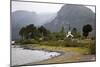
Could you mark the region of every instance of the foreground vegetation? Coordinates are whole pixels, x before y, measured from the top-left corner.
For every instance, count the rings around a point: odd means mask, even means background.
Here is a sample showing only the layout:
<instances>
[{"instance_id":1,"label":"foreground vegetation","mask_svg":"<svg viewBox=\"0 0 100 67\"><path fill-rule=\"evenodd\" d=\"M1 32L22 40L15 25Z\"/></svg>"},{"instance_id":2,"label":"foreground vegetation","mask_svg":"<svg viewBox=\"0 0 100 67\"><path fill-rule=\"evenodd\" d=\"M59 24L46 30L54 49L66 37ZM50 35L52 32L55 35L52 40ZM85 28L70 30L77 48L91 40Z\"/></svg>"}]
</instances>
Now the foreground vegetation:
<instances>
[{"instance_id":1,"label":"foreground vegetation","mask_svg":"<svg viewBox=\"0 0 100 67\"><path fill-rule=\"evenodd\" d=\"M55 41L50 40L48 41L37 41L33 39L29 40L22 40L16 43L19 43L20 45L24 45L33 47L34 49L34 47L41 48L49 50L56 50L60 48L60 49L62 52L65 48L65 52L67 49L73 51L74 48L76 50L77 48L78 52L79 52L83 51L81 50L86 51L81 53L86 54L95 54L96 52L96 46L95 48L96 44L95 46L95 40L83 39L85 40L79 40L75 39L77 40L73 39L73 40L68 39ZM73 49L72 50L72 48L73 48ZM79 50L78 51L78 49L79 49Z\"/></svg>"}]
</instances>

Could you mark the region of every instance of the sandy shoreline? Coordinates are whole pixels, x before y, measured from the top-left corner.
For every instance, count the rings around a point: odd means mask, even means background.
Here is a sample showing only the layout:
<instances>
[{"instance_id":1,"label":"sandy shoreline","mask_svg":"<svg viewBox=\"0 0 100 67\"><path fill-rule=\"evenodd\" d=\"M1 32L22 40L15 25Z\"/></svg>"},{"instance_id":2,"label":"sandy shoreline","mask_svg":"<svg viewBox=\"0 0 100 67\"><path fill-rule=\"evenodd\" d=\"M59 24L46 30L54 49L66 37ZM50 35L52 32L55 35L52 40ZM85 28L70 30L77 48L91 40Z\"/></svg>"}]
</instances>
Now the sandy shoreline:
<instances>
[{"instance_id":1,"label":"sandy shoreline","mask_svg":"<svg viewBox=\"0 0 100 67\"><path fill-rule=\"evenodd\" d=\"M33 48L34 47L29 47L25 48L26 47L20 46L24 48L25 49L36 50L42 50L50 52L55 52L62 53L60 55L53 57L49 59L44 60L42 61L36 62L32 63L34 62L22 65L17 65L20 66L24 66L37 65L49 64L53 64L64 63L68 63L73 62L71 63L76 62L83 62L87 61L85 62L91 61L95 61L95 56L93 55L81 55L81 54L77 52L69 51L65 52L67 51L58 50L54 49L56 50L51 50L38 47L39 48L35 47Z\"/></svg>"},{"instance_id":2,"label":"sandy shoreline","mask_svg":"<svg viewBox=\"0 0 100 67\"><path fill-rule=\"evenodd\" d=\"M57 64L66 63L70 63L83 62L90 62L95 61L95 56L93 55L89 56L91 55L81 56L78 54L74 55L70 54L69 56L66 56L66 53L62 53L61 55L48 59L38 62L25 64L26 65L37 65L50 64ZM73 54L74 54L74 53L73 52Z\"/></svg>"}]
</instances>

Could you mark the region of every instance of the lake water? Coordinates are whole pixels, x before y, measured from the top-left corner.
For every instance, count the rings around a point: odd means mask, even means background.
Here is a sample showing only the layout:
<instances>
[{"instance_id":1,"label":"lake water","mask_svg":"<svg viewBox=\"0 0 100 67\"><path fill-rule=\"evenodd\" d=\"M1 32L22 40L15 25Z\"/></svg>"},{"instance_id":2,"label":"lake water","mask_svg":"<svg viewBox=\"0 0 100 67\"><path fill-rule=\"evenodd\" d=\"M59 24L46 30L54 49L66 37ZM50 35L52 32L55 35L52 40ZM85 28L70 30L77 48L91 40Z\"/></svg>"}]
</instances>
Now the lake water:
<instances>
[{"instance_id":1,"label":"lake water","mask_svg":"<svg viewBox=\"0 0 100 67\"><path fill-rule=\"evenodd\" d=\"M54 57L60 55L60 53L54 52L50 52L39 50L32 50L20 48L19 47L17 48L13 48L12 46L12 51L11 62L12 66L17 65L21 65L29 63L32 63L44 60Z\"/></svg>"}]
</instances>

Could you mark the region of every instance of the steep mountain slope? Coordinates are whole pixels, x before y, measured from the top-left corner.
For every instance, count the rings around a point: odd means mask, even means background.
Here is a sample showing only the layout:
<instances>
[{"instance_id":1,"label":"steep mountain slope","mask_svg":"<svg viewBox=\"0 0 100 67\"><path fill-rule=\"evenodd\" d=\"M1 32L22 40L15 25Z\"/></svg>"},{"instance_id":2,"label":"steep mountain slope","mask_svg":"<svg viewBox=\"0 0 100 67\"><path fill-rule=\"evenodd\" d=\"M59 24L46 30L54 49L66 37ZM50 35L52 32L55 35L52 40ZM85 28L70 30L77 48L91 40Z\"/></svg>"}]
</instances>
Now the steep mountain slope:
<instances>
[{"instance_id":1,"label":"steep mountain slope","mask_svg":"<svg viewBox=\"0 0 100 67\"><path fill-rule=\"evenodd\" d=\"M52 32L59 31L60 30L62 26L64 26L67 32L68 28L68 24L70 24L71 28L71 29L75 27L75 29L76 27L78 31L82 32L82 27L87 24L93 25L92 26L94 30L93 31L95 34L95 22L96 24L95 19L95 13L92 13L94 12L90 9L84 6L80 5L81 6L77 5L73 5L67 4L68 5L64 5L57 14L56 18L49 23L44 24L45 27L49 30L54 31Z\"/></svg>"}]
</instances>

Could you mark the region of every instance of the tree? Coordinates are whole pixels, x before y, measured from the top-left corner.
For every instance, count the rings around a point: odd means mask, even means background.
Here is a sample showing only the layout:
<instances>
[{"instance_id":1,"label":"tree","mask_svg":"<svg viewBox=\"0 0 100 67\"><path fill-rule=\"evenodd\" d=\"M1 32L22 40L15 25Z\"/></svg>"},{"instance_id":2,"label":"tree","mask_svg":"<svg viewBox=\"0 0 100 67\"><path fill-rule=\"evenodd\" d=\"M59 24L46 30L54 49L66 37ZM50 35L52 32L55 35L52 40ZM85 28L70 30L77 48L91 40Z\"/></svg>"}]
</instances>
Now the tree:
<instances>
[{"instance_id":1,"label":"tree","mask_svg":"<svg viewBox=\"0 0 100 67\"><path fill-rule=\"evenodd\" d=\"M75 33L77 33L77 29L75 28L73 28L72 31L73 35Z\"/></svg>"},{"instance_id":2,"label":"tree","mask_svg":"<svg viewBox=\"0 0 100 67\"><path fill-rule=\"evenodd\" d=\"M61 40L65 38L65 31L63 25L60 31L61 32L56 33L56 37L59 39L61 39Z\"/></svg>"},{"instance_id":3,"label":"tree","mask_svg":"<svg viewBox=\"0 0 100 67\"><path fill-rule=\"evenodd\" d=\"M77 35L77 30L78 29L74 28L72 29L72 33L74 36Z\"/></svg>"},{"instance_id":4,"label":"tree","mask_svg":"<svg viewBox=\"0 0 100 67\"><path fill-rule=\"evenodd\" d=\"M36 38L36 37L38 33L36 32L38 32L36 26L35 28L34 24L29 24L31 25L27 25L26 28L28 39L35 38Z\"/></svg>"},{"instance_id":5,"label":"tree","mask_svg":"<svg viewBox=\"0 0 100 67\"><path fill-rule=\"evenodd\" d=\"M37 28L33 25L35 24L30 24L25 27L22 27L20 31L19 30L19 34L24 40L24 38L29 39L36 38L36 37L38 34Z\"/></svg>"},{"instance_id":6,"label":"tree","mask_svg":"<svg viewBox=\"0 0 100 67\"><path fill-rule=\"evenodd\" d=\"M64 28L63 25L60 31L60 33L64 33Z\"/></svg>"},{"instance_id":7,"label":"tree","mask_svg":"<svg viewBox=\"0 0 100 67\"><path fill-rule=\"evenodd\" d=\"M79 33L76 28L73 28L72 31L72 35L74 35L74 38L78 38L81 37L80 31Z\"/></svg>"},{"instance_id":8,"label":"tree","mask_svg":"<svg viewBox=\"0 0 100 67\"><path fill-rule=\"evenodd\" d=\"M38 30L41 34L43 36L47 36L49 32L45 27L41 26L38 28Z\"/></svg>"},{"instance_id":9,"label":"tree","mask_svg":"<svg viewBox=\"0 0 100 67\"><path fill-rule=\"evenodd\" d=\"M92 29L92 26L89 24L83 26L83 30L82 30L83 32L83 36L87 37L90 31L91 33Z\"/></svg>"},{"instance_id":10,"label":"tree","mask_svg":"<svg viewBox=\"0 0 100 67\"><path fill-rule=\"evenodd\" d=\"M42 35L44 38L44 36L48 37L50 32L44 27L42 26L38 28L35 27L34 24L30 24L25 27L21 28L20 32L19 30L19 34L24 40L24 38L29 39L39 39Z\"/></svg>"},{"instance_id":11,"label":"tree","mask_svg":"<svg viewBox=\"0 0 100 67\"><path fill-rule=\"evenodd\" d=\"M22 38L23 40L25 38L26 34L25 35L26 31L25 33L25 27L22 27L19 32L19 34Z\"/></svg>"}]
</instances>

